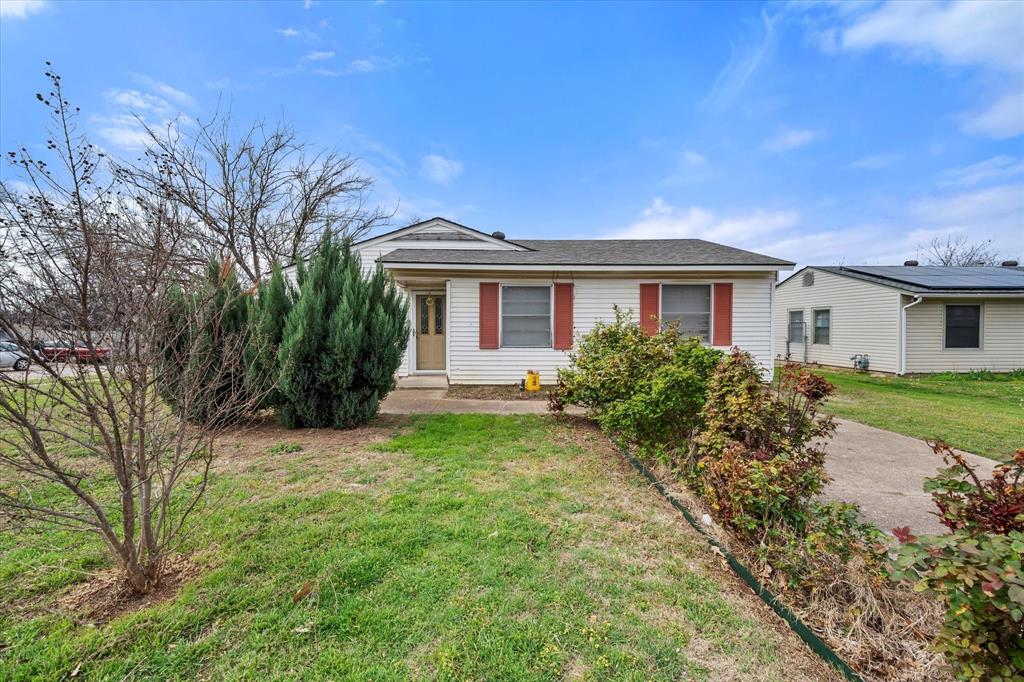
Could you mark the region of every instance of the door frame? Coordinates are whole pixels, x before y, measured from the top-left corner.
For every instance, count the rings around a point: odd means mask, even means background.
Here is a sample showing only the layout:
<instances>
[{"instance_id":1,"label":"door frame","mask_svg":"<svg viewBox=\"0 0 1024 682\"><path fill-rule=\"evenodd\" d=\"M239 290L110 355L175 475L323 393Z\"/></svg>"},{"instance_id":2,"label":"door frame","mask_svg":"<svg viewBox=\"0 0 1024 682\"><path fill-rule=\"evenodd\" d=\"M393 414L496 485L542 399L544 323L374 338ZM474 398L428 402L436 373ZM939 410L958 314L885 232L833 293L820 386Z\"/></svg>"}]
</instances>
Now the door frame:
<instances>
[{"instance_id":1,"label":"door frame","mask_svg":"<svg viewBox=\"0 0 1024 682\"><path fill-rule=\"evenodd\" d=\"M409 358L410 362L409 375L447 375L450 364L449 342L450 336L449 332L450 322L450 287L447 281L444 289L436 287L408 289L412 300L410 310L411 334L409 348ZM425 370L418 369L417 347L418 299L420 295L445 296L444 316L445 334L445 346L444 353L445 369Z\"/></svg>"}]
</instances>

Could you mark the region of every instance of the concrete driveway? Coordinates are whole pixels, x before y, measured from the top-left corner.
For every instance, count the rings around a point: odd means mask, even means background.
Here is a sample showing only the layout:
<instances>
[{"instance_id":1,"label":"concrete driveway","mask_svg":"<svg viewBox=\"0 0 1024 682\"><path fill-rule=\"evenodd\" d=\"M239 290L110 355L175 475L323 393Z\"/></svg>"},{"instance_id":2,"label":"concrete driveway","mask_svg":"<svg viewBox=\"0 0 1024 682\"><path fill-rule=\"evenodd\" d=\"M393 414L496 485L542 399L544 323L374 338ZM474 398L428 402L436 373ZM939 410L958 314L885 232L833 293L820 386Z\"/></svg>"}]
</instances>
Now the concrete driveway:
<instances>
[{"instance_id":1,"label":"concrete driveway","mask_svg":"<svg viewBox=\"0 0 1024 682\"><path fill-rule=\"evenodd\" d=\"M837 419L838 428L834 438L827 448L826 468L834 480L826 487L825 496L830 499L853 502L860 505L863 517L888 533L895 527L909 526L917 534L943 533L946 529L931 512L936 510L930 496L922 491L924 479L933 475L944 466L941 456L936 456L924 441L847 420ZM979 475L989 476L997 462L972 454L966 454L968 461L978 467Z\"/></svg>"}]
</instances>

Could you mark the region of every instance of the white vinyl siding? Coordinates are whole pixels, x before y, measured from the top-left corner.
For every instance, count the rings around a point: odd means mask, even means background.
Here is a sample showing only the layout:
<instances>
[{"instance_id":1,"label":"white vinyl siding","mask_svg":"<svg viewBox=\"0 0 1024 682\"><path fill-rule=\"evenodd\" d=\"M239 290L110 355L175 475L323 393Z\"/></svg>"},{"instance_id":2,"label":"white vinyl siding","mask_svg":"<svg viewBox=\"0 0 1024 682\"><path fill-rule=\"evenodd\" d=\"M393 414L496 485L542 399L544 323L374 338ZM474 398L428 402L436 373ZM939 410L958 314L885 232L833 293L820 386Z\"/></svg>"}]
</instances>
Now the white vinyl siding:
<instances>
[{"instance_id":1,"label":"white vinyl siding","mask_svg":"<svg viewBox=\"0 0 1024 682\"><path fill-rule=\"evenodd\" d=\"M794 342L788 344L791 360L798 361L806 361L831 366L852 367L851 355L868 354L871 370L894 373L898 371L900 293L894 289L812 268L791 277L776 288L776 337L775 352L782 356L787 354L788 329L791 311L800 311L807 326L807 345ZM829 310L829 344L814 343L814 310ZM813 274L813 285L804 287L804 276L809 272Z\"/></svg>"},{"instance_id":2,"label":"white vinyl siding","mask_svg":"<svg viewBox=\"0 0 1024 682\"><path fill-rule=\"evenodd\" d=\"M907 373L960 372L983 369L995 372L1004 372L1024 367L1024 299L927 299L908 309L907 328ZM946 305L972 305L981 306L980 348L948 348L944 346Z\"/></svg>"},{"instance_id":3,"label":"white vinyl siding","mask_svg":"<svg viewBox=\"0 0 1024 682\"><path fill-rule=\"evenodd\" d=\"M554 384L557 368L569 365L569 352L545 348L513 348L479 349L479 286L481 282L550 286L553 281L573 282L574 286L573 307L574 333L589 332L598 321L614 321L614 307L632 311L634 322L639 318L639 284L652 280L635 278L591 278L539 279L513 275L496 275L484 277L452 277L450 281L449 362L449 381L454 384L501 384L514 382L523 378L527 370L539 371L543 384ZM733 344L751 353L769 376L772 367L771 344L771 301L774 273L769 272L738 278L734 272L720 277L701 275L702 282L733 282ZM687 283L684 278L659 278L664 284Z\"/></svg>"}]
</instances>

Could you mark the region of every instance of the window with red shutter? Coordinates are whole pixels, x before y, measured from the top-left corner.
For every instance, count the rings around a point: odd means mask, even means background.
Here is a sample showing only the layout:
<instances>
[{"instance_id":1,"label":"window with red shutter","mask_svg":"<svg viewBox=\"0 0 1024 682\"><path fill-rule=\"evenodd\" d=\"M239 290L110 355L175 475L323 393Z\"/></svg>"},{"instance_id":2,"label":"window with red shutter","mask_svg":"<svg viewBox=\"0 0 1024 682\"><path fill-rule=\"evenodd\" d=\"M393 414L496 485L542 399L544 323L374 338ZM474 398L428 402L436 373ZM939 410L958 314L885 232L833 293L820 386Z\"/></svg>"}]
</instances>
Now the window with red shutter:
<instances>
[{"instance_id":1,"label":"window with red shutter","mask_svg":"<svg viewBox=\"0 0 1024 682\"><path fill-rule=\"evenodd\" d=\"M554 350L567 350L572 348L573 342L573 283L555 283L554 288L554 311L555 315L554 330Z\"/></svg>"},{"instance_id":2,"label":"window with red shutter","mask_svg":"<svg viewBox=\"0 0 1024 682\"><path fill-rule=\"evenodd\" d=\"M713 304L713 346L732 346L733 283L715 283L714 287Z\"/></svg>"},{"instance_id":3,"label":"window with red shutter","mask_svg":"<svg viewBox=\"0 0 1024 682\"><path fill-rule=\"evenodd\" d=\"M499 284L481 282L479 286L479 349L499 349Z\"/></svg>"},{"instance_id":4,"label":"window with red shutter","mask_svg":"<svg viewBox=\"0 0 1024 682\"><path fill-rule=\"evenodd\" d=\"M640 285L640 324L645 333L649 335L653 335L657 333L659 325L658 319L660 303L659 299L660 295L660 284L656 283L645 283Z\"/></svg>"}]
</instances>

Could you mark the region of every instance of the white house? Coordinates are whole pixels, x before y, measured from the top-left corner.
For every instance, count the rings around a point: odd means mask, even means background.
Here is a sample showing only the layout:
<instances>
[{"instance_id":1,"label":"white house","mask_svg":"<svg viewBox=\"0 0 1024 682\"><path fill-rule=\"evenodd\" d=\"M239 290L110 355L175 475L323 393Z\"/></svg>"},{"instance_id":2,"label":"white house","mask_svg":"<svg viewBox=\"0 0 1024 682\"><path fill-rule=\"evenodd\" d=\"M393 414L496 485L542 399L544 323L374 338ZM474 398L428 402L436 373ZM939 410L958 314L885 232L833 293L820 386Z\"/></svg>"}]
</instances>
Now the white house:
<instances>
[{"instance_id":1,"label":"white house","mask_svg":"<svg viewBox=\"0 0 1024 682\"><path fill-rule=\"evenodd\" d=\"M487 234L442 218L435 218L356 243L367 271L379 260L411 298L410 315L412 335L399 375L441 374L454 384L502 384L521 380L528 369L540 372L542 382L554 382L557 368L567 365L575 334L592 329L596 322L614 320L614 306L629 310L652 332L658 319L679 320L683 329L722 349L737 346L750 352L770 375L773 365L773 294L779 271L793 268L793 263L701 240L508 240L501 232Z\"/></svg>"},{"instance_id":2,"label":"white house","mask_svg":"<svg viewBox=\"0 0 1024 682\"><path fill-rule=\"evenodd\" d=\"M919 266L912 260L901 266L812 266L803 269L776 286L776 347L780 355L797 361L850 367L854 355L867 355L869 370L899 374L981 370L1004 372L1024 367L1024 271L1014 260L995 267L953 267Z\"/></svg>"}]
</instances>

